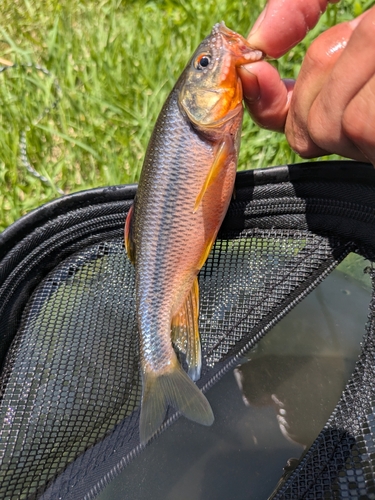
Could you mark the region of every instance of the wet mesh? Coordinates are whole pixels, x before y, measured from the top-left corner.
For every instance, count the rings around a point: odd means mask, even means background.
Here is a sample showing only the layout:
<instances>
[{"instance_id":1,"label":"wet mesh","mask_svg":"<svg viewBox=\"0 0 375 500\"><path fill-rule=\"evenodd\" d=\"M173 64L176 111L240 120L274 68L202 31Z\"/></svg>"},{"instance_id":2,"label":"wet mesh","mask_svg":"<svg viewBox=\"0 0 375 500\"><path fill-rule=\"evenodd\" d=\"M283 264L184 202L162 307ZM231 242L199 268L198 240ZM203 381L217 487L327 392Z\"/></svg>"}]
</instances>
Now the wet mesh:
<instances>
[{"instance_id":1,"label":"wet mesh","mask_svg":"<svg viewBox=\"0 0 375 500\"><path fill-rule=\"evenodd\" d=\"M45 499L93 498L108 481L141 451L138 434L140 391L138 340L134 304L134 272L123 249L123 229L125 217L135 193L135 187L118 187L77 194L44 206L19 221L0 236L0 306L2 321L0 328L0 353L2 365L0 383L0 498ZM239 360L241 356L316 286L349 252L354 251L373 261L375 257L375 174L370 166L344 162L331 165L284 166L238 175L236 194L209 259L199 275L200 297L200 327L203 355L202 379L197 383L205 391ZM332 417L294 472L280 482L275 498L374 498L375 436L374 390L375 384L374 333L375 301L370 306L367 334L357 367ZM177 417L171 408L164 429Z\"/></svg>"},{"instance_id":2,"label":"wet mesh","mask_svg":"<svg viewBox=\"0 0 375 500\"><path fill-rule=\"evenodd\" d=\"M375 273L373 269L367 269L371 276L373 293L370 306L369 319L360 357L356 365L355 370L331 418L300 464L286 483L273 498L278 499L293 499L297 498L316 499L320 498L329 499L375 499L375 339Z\"/></svg>"}]
</instances>

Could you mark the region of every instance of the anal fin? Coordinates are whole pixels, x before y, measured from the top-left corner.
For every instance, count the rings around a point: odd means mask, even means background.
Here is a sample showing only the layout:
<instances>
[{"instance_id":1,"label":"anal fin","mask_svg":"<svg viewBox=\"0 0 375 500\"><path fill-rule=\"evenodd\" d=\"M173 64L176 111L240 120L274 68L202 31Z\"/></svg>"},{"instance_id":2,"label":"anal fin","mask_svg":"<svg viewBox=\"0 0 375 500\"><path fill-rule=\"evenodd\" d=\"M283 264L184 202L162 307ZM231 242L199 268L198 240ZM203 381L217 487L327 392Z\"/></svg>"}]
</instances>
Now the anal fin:
<instances>
[{"instance_id":1,"label":"anal fin","mask_svg":"<svg viewBox=\"0 0 375 500\"><path fill-rule=\"evenodd\" d=\"M172 320L172 341L179 350L186 354L186 360L188 367L188 375L194 382L200 378L202 363L200 338L198 326L199 304L199 292L198 277L194 279L193 285L184 303L178 312L174 316Z\"/></svg>"}]
</instances>

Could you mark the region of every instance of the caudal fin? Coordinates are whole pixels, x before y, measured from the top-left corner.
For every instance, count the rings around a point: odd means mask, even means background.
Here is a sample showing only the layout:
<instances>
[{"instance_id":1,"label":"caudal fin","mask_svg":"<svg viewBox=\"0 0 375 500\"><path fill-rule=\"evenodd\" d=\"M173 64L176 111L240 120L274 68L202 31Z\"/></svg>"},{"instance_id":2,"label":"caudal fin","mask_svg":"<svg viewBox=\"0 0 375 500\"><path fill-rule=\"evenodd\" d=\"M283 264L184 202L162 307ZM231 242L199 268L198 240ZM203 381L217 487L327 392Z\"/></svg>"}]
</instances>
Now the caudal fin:
<instances>
[{"instance_id":1,"label":"caudal fin","mask_svg":"<svg viewBox=\"0 0 375 500\"><path fill-rule=\"evenodd\" d=\"M213 413L209 403L203 394L182 369L176 360L173 371L157 376L151 372L145 372L143 375L143 386L142 403L140 421L140 440L142 444L145 444L159 428L164 420L168 405L172 406L187 418L200 424L208 426L212 424L214 420Z\"/></svg>"}]
</instances>

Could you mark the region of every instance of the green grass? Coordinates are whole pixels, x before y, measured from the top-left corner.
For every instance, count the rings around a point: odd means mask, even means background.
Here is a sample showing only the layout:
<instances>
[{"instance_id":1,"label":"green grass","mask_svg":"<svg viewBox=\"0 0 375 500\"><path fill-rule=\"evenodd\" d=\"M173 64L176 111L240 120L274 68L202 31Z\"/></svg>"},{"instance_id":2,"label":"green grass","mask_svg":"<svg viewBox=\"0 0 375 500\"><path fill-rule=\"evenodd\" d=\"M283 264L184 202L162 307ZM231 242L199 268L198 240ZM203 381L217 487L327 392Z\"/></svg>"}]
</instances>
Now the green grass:
<instances>
[{"instance_id":1,"label":"green grass","mask_svg":"<svg viewBox=\"0 0 375 500\"><path fill-rule=\"evenodd\" d=\"M0 57L21 65L0 73L0 231L23 214L60 195L58 189L68 193L97 186L137 182L144 153L155 120L163 102L196 46L209 32L214 23L224 20L229 27L245 35L264 5L264 0L243 1L223 0L163 0L159 1L83 0L2 0L0 24ZM282 135L258 129L247 116L244 124L239 169L256 168L300 160L291 150ZM343 0L340 4L331 6L317 28L311 31L305 41L275 64L284 77L296 77L307 46L319 32L336 23L360 14L365 2ZM20 133L27 131L26 135L29 159L34 168L50 181L46 183L27 172L20 158ZM25 63L46 67L53 77L47 76L34 68L25 68ZM51 107L58 97L58 105L45 114L44 109ZM56 89L55 77L61 90Z\"/></svg>"}]
</instances>

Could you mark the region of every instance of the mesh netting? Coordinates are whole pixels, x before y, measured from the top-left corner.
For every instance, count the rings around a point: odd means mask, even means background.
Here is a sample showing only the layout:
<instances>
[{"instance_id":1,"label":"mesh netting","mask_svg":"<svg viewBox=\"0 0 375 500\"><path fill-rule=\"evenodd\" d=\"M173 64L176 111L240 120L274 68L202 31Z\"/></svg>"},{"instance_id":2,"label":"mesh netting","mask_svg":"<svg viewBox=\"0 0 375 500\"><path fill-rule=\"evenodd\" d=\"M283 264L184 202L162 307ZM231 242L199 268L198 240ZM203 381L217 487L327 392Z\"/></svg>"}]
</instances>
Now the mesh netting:
<instances>
[{"instance_id":1,"label":"mesh netting","mask_svg":"<svg viewBox=\"0 0 375 500\"><path fill-rule=\"evenodd\" d=\"M138 346L134 311L133 270L124 257L121 241L113 243L95 245L65 260L37 287L24 312L23 320L8 356L3 373L1 416L3 423L0 455L2 460L0 490L1 498L12 492L12 497L26 497L37 490L80 453L103 437L109 430L135 408L139 402L140 388L138 361Z\"/></svg>"},{"instance_id":2,"label":"mesh netting","mask_svg":"<svg viewBox=\"0 0 375 500\"><path fill-rule=\"evenodd\" d=\"M362 351L354 372L331 418L288 481L283 485L273 498L278 499L294 499L298 498L315 499L321 498L358 499L363 500L375 498L375 328L375 271L368 269L372 279L373 296L371 300L367 332L363 341Z\"/></svg>"},{"instance_id":3,"label":"mesh netting","mask_svg":"<svg viewBox=\"0 0 375 500\"><path fill-rule=\"evenodd\" d=\"M140 392L138 345L134 298L134 273L123 248L123 225L135 188L116 188L85 193L42 208L4 233L2 241L3 257L0 268L0 305L3 322L0 326L0 351L3 362L1 374L0 498L92 498L109 479L139 452L138 427ZM367 231L375 224L375 176L368 167L364 166L354 181L351 165L339 164L335 176L320 179L320 167L282 167L238 176L236 195L212 252L199 277L201 310L199 319L203 353L203 372L198 385L205 391L241 358L265 333L311 290L352 250L374 259L374 234ZM334 415L294 473L281 483L276 498L322 498L322 493L343 498L363 494L368 499L374 490L375 446L373 440L375 431L374 402L374 312L371 308L368 332L361 359ZM170 409L165 429L176 416Z\"/></svg>"}]
</instances>

